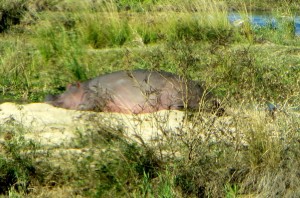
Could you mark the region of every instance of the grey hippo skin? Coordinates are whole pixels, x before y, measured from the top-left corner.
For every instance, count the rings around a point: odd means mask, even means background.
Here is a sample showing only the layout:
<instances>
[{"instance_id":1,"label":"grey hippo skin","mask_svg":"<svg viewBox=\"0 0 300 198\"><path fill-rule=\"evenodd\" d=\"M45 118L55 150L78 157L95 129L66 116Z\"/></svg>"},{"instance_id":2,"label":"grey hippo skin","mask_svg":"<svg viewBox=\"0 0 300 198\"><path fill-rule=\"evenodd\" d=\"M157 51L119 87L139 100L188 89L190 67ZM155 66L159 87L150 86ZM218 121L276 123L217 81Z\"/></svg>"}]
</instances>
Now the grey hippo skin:
<instances>
[{"instance_id":1,"label":"grey hippo skin","mask_svg":"<svg viewBox=\"0 0 300 198\"><path fill-rule=\"evenodd\" d=\"M54 106L69 109L108 112L131 113L135 114L144 113L149 113L161 110L166 110L170 109L177 110L181 110L185 108L192 109L199 109L199 103L203 98L207 98L207 96L204 97L204 90L200 85L193 81L182 78L174 74L162 71L135 70L133 71L120 71L100 76L85 82L72 84L68 86L66 91L59 95L48 95L46 98L46 103L52 104Z\"/></svg>"}]
</instances>

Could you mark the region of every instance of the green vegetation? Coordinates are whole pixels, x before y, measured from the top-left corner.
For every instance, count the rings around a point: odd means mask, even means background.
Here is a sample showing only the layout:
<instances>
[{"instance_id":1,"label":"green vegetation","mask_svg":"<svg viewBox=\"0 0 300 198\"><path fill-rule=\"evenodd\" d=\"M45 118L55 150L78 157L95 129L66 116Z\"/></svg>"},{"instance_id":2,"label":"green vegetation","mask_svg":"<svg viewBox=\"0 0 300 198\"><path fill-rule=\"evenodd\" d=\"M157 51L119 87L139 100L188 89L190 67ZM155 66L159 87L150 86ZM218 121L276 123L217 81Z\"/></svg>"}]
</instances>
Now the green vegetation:
<instances>
[{"instance_id":1,"label":"green vegetation","mask_svg":"<svg viewBox=\"0 0 300 198\"><path fill-rule=\"evenodd\" d=\"M44 162L39 164L35 159L46 159L50 156L35 153L39 146L24 141L21 134L25 129L13 123L0 127L0 136L6 134L8 139L0 145L0 196L9 195L13 197L41 197L54 189L58 192L70 192L64 196L101 197L236 197L242 196L279 197L296 197L300 195L299 182L299 119L293 114L289 114L283 111L274 119L251 112L247 112L247 107L258 106L264 109L266 102L273 102L286 108L299 106L300 78L300 39L294 34L295 30L290 18L299 7L299 1L253 1L228 0L224 1L204 0L181 1L177 0L114 0L110 1L48 0L0 0L0 101L33 102L43 101L44 96L49 93L60 93L68 83L79 80L85 80L101 74L118 70L143 68L165 70L205 83L207 88L224 103L225 107L235 109L232 125L237 133L243 134L243 138L229 137L230 141L219 136L202 139L199 134L208 135L215 132L211 124L193 114L190 117L195 127L189 130L187 136L174 140L170 140L162 145L140 145L120 138L116 131L101 128L76 145L79 149L92 146L78 163L76 156L71 160L76 166L71 170L58 168ZM247 21L248 14L257 9L271 11L279 23L276 29L271 27L255 28ZM227 16L230 9L238 10L246 19L240 27L236 27L229 23ZM216 132L231 134L231 129L224 124ZM159 152L162 147L169 152L167 156ZM208 122L214 122L214 115L207 116ZM7 132L18 134L11 137Z\"/></svg>"}]
</instances>

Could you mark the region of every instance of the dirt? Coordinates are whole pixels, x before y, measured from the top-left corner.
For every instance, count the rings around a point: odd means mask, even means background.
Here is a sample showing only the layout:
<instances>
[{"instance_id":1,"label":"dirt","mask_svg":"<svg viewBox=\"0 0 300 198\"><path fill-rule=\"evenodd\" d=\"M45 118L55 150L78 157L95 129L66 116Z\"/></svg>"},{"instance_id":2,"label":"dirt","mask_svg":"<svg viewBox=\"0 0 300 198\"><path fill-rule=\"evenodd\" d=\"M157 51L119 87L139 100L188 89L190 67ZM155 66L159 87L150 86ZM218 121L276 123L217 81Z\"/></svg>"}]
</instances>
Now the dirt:
<instances>
[{"instance_id":1,"label":"dirt","mask_svg":"<svg viewBox=\"0 0 300 198\"><path fill-rule=\"evenodd\" d=\"M189 113L184 111L170 110L159 111L154 113L133 115L132 114L112 113L70 110L59 108L43 103L22 104L8 103L0 103L0 143L11 139L15 136L22 136L27 140L33 141L43 146L58 148L75 148L69 145L82 140L85 136L90 135L94 132L99 133L103 133L107 132L126 139L130 141L135 141L142 144L156 144L162 140L172 137L175 145L178 138L190 140L202 138L206 141L215 141L225 140L229 143L235 142L237 137L243 139L244 133L248 127L265 126L270 133L274 133L275 129L279 127L278 124L283 120L290 122L287 118L291 119L298 114L290 113L287 117L286 113L279 113L275 120L265 111L253 109L247 110L240 109L231 111L229 115L220 117L210 114L200 114L194 117Z\"/></svg>"},{"instance_id":2,"label":"dirt","mask_svg":"<svg viewBox=\"0 0 300 198\"><path fill-rule=\"evenodd\" d=\"M116 131L121 131L124 137L141 142L146 142L155 141L163 133L167 131L177 131L183 127L184 112L178 111L160 111L155 113L134 115L115 113L94 112L69 110L54 107L50 105L42 103L36 103L21 105L10 103L4 103L0 105L0 124L4 126L8 125L13 128L17 127L21 127L25 139L29 139L41 144L49 146L56 146L65 145L74 141L74 139L79 138L79 132L84 134L87 129L103 127L109 128ZM0 134L0 140L3 141L8 138L10 133L14 133L15 130L8 127L4 133Z\"/></svg>"}]
</instances>

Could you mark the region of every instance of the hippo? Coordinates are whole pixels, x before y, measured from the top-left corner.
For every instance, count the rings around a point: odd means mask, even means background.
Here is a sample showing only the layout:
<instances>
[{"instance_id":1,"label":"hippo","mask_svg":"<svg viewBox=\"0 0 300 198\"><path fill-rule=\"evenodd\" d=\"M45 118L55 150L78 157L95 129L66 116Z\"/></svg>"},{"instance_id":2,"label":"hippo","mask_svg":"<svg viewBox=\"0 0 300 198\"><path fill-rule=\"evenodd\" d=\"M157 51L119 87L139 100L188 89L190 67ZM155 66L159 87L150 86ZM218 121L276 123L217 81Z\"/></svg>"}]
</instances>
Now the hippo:
<instances>
[{"instance_id":1,"label":"hippo","mask_svg":"<svg viewBox=\"0 0 300 198\"><path fill-rule=\"evenodd\" d=\"M133 114L150 113L162 110L198 109L201 102L210 97L200 85L194 81L186 79L171 73L163 71L140 70L126 71L119 71L97 77L84 82L80 82L68 85L65 92L59 95L50 95L46 96L45 102L54 106L68 109L88 111L110 112L127 113Z\"/></svg>"}]
</instances>

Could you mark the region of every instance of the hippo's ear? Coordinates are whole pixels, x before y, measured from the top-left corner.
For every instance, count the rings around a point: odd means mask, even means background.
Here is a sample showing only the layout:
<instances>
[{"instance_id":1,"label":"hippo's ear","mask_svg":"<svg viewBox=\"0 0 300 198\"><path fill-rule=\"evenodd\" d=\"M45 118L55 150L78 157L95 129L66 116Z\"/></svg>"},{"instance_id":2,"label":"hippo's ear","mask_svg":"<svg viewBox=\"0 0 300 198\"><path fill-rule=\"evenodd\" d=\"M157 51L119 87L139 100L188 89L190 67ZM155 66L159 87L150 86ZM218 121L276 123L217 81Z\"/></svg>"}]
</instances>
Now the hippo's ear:
<instances>
[{"instance_id":1,"label":"hippo's ear","mask_svg":"<svg viewBox=\"0 0 300 198\"><path fill-rule=\"evenodd\" d=\"M80 82L76 82L76 87L79 88L81 87L81 83Z\"/></svg>"},{"instance_id":2,"label":"hippo's ear","mask_svg":"<svg viewBox=\"0 0 300 198\"><path fill-rule=\"evenodd\" d=\"M75 87L78 88L79 88L81 87L81 83L79 82L77 82L73 84L68 84L66 88L66 90L68 90Z\"/></svg>"}]
</instances>

